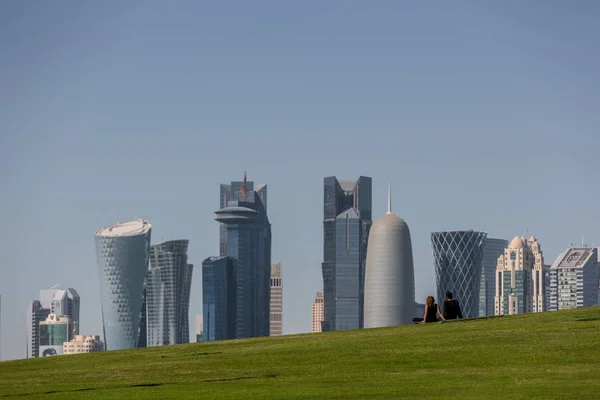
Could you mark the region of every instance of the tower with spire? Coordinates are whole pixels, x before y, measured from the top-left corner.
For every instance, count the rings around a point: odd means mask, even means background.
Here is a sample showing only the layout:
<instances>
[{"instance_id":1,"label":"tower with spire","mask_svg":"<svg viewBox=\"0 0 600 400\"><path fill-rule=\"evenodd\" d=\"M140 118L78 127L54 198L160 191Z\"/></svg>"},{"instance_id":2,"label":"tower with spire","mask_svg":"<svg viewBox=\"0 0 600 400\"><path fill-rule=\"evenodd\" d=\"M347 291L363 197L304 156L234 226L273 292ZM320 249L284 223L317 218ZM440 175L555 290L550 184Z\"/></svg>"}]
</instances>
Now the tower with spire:
<instances>
[{"instance_id":1,"label":"tower with spire","mask_svg":"<svg viewBox=\"0 0 600 400\"><path fill-rule=\"evenodd\" d=\"M392 212L391 193L391 184L388 184L388 211L373 223L370 231L368 243L365 276L364 307L364 327L369 328L402 325L411 323L415 313L414 278L414 269L411 238L409 228L405 221Z\"/></svg>"}]
</instances>

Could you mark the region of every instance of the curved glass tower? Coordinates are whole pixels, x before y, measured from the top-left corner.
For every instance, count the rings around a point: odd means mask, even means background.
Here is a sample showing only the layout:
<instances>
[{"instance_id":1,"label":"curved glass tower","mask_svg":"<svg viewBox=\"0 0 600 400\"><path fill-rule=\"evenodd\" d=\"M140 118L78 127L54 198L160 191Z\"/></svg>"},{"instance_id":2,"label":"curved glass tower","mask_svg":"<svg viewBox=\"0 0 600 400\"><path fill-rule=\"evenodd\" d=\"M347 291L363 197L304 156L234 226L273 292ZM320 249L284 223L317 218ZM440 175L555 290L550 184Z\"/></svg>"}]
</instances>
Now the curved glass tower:
<instances>
[{"instance_id":1,"label":"curved glass tower","mask_svg":"<svg viewBox=\"0 0 600 400\"><path fill-rule=\"evenodd\" d=\"M364 328L370 328L410 324L415 314L414 281L414 270L410 232L407 223L391 211L391 195L388 191L388 210L386 214L375 221L371 227L369 235L366 260L364 300Z\"/></svg>"},{"instance_id":2,"label":"curved glass tower","mask_svg":"<svg viewBox=\"0 0 600 400\"><path fill-rule=\"evenodd\" d=\"M188 257L187 253L189 240L173 240L150 246L150 268L148 272L146 291L147 347L186 343L189 343L189 297L193 266L187 263Z\"/></svg>"},{"instance_id":3,"label":"curved glass tower","mask_svg":"<svg viewBox=\"0 0 600 400\"><path fill-rule=\"evenodd\" d=\"M478 316L479 306L479 289L483 260L483 250L488 233L470 230L463 231L454 231L432 232L431 237L437 288L437 302L442 305L446 291L451 291L455 299L459 301L464 317L469 318Z\"/></svg>"},{"instance_id":4,"label":"curved glass tower","mask_svg":"<svg viewBox=\"0 0 600 400\"><path fill-rule=\"evenodd\" d=\"M101 289L101 302L105 345L107 350L134 348L138 342L138 331L140 323L140 312L142 307L143 287L148 265L151 229L150 221L139 219L106 226L95 233L96 250Z\"/></svg>"}]
</instances>

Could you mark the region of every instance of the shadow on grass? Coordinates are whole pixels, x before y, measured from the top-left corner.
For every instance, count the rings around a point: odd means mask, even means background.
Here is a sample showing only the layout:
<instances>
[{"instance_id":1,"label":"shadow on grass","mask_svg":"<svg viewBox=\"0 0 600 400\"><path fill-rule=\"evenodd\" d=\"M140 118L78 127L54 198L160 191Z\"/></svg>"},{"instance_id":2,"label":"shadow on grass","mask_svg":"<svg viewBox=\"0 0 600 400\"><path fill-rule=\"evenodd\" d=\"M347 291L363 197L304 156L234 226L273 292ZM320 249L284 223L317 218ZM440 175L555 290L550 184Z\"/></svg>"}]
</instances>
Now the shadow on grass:
<instances>
[{"instance_id":1,"label":"shadow on grass","mask_svg":"<svg viewBox=\"0 0 600 400\"><path fill-rule=\"evenodd\" d=\"M0 398L21 397L56 394L61 393L69 393L90 391L99 390L120 389L129 388L152 387L157 387L167 385L175 385L178 383L138 383L140 384L123 385L106 387L84 388L68 390L55 390L43 392L0 395ZM278 375L272 374L267 375L253 376L246 376L230 378L217 379L205 380L201 382L212 383L227 382L253 379L274 378Z\"/></svg>"}]
</instances>

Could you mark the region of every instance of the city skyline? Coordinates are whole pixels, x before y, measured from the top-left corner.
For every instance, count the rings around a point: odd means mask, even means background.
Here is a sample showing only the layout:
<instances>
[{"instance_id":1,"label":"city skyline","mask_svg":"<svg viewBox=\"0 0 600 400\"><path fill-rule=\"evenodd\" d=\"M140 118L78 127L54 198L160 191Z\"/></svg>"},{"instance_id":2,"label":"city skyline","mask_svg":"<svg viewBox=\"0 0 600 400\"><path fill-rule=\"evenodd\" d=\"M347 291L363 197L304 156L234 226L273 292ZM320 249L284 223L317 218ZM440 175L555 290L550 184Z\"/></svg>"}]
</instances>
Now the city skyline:
<instances>
[{"instance_id":1,"label":"city skyline","mask_svg":"<svg viewBox=\"0 0 600 400\"><path fill-rule=\"evenodd\" d=\"M429 233L453 229L485 230L490 237L509 239L529 229L541 241L548 265L571 243L600 244L597 172L600 122L597 114L600 104L597 3L527 2L441 2L434 7L418 2L351 3L253 4L238 1L231 12L231 4L183 2L177 7L164 3L144 5L139 2L66 2L33 4L2 2L2 41L0 108L1 227L0 293L2 297L1 359L25 358L24 309L43 287L75 287L81 295L81 334L102 334L101 299L92 232L111 222L141 217L153 222L152 242L181 238L190 239L189 260L197 266L209 255L219 255L219 229L213 218L220 183L241 178L244 170L269 185L268 214L273 227L273 260L285 266L285 333L308 332L311 325L310 303L322 284L322 177L373 176L373 216L384 214L387 181L399 188L395 208L410 225L414 259L416 302L423 303L427 295L437 295ZM202 313L201 273L195 270L190 295L190 314ZM181 197L157 188L157 183L187 189Z\"/></svg>"}]
</instances>

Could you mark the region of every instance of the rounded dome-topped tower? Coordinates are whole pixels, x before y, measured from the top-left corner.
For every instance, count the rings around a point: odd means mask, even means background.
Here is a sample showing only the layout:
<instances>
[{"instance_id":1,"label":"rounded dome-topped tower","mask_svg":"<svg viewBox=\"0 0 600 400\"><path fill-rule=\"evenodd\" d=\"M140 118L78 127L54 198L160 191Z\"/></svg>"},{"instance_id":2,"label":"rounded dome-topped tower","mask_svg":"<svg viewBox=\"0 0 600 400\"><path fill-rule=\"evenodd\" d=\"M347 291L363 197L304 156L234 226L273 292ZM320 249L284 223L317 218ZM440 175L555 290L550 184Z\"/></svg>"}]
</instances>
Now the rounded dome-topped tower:
<instances>
[{"instance_id":1,"label":"rounded dome-topped tower","mask_svg":"<svg viewBox=\"0 0 600 400\"><path fill-rule=\"evenodd\" d=\"M402 325L412 323L415 311L414 288L414 270L410 232L407 223L391 211L391 192L388 188L388 212L373 223L370 230L368 244L365 275L364 306L364 327L369 328Z\"/></svg>"},{"instance_id":2,"label":"rounded dome-topped tower","mask_svg":"<svg viewBox=\"0 0 600 400\"><path fill-rule=\"evenodd\" d=\"M509 248L514 249L519 249L524 247L524 242L522 238L518 236L515 236L511 242L509 246Z\"/></svg>"}]
</instances>

